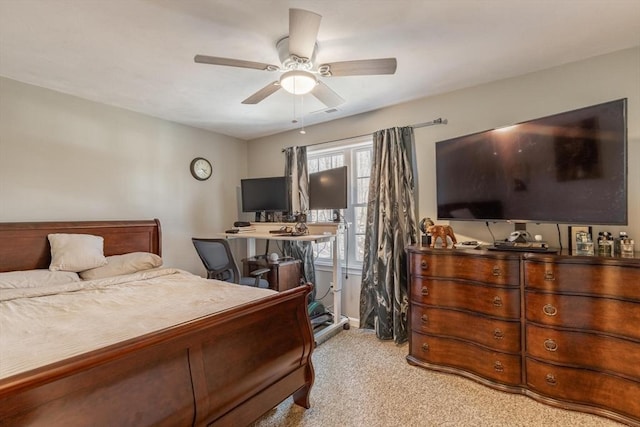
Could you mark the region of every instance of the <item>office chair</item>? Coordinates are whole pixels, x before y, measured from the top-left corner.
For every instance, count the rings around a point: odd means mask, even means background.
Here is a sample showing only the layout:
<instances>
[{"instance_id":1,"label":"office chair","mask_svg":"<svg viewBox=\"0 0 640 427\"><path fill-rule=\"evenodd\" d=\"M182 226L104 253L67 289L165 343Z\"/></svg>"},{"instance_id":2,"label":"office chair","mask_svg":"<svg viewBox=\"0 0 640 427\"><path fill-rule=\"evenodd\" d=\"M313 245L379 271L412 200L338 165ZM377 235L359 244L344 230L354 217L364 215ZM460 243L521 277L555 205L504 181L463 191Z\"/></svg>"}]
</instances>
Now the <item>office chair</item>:
<instances>
[{"instance_id":1,"label":"office chair","mask_svg":"<svg viewBox=\"0 0 640 427\"><path fill-rule=\"evenodd\" d=\"M216 279L243 285L264 288L269 288L269 284L267 280L260 277L271 270L268 267L256 270L250 273L252 277L242 277L232 254L228 243L226 239L192 238L193 244L207 271L207 279Z\"/></svg>"}]
</instances>

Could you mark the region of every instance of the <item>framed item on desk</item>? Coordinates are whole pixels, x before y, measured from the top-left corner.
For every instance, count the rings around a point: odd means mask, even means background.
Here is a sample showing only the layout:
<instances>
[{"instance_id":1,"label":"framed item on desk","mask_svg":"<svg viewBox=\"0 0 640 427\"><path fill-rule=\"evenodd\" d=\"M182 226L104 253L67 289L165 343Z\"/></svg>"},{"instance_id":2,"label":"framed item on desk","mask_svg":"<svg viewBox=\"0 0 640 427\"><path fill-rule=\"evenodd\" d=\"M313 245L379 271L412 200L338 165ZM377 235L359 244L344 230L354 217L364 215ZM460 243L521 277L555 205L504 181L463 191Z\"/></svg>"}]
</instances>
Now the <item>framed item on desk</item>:
<instances>
[{"instance_id":1,"label":"framed item on desk","mask_svg":"<svg viewBox=\"0 0 640 427\"><path fill-rule=\"evenodd\" d=\"M570 254L574 253L576 248L576 244L577 234L581 232L586 232L593 237L592 232L592 226L568 226L568 249Z\"/></svg>"}]
</instances>

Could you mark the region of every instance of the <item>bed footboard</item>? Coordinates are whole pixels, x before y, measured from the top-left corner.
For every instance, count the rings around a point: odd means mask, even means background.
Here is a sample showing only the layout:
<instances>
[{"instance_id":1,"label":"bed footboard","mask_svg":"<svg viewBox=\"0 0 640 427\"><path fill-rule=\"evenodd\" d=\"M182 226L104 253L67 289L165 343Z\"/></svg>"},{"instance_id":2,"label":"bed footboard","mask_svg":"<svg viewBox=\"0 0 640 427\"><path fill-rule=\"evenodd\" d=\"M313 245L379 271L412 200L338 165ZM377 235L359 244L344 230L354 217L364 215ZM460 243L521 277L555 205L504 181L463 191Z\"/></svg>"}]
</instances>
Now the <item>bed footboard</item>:
<instances>
[{"instance_id":1,"label":"bed footboard","mask_svg":"<svg viewBox=\"0 0 640 427\"><path fill-rule=\"evenodd\" d=\"M172 426L181 425L241 426L250 424L292 394L297 404L309 408L309 393L315 378L311 358L314 342L306 307L307 295L312 287L306 285L216 314L112 346L0 381L0 425L59 426L92 425Z\"/></svg>"},{"instance_id":2,"label":"bed footboard","mask_svg":"<svg viewBox=\"0 0 640 427\"><path fill-rule=\"evenodd\" d=\"M296 289L279 294L280 298L274 299L271 307L262 303L259 310L250 310L239 317L231 313L219 322L217 327L195 340L200 343L199 348L190 350L190 360L197 402L197 424L222 426L227 425L247 425L293 394L295 402L305 408L309 407L309 393L315 377L310 357L314 346L313 334L309 321L306 306L306 296L311 290L310 286Z\"/></svg>"}]
</instances>

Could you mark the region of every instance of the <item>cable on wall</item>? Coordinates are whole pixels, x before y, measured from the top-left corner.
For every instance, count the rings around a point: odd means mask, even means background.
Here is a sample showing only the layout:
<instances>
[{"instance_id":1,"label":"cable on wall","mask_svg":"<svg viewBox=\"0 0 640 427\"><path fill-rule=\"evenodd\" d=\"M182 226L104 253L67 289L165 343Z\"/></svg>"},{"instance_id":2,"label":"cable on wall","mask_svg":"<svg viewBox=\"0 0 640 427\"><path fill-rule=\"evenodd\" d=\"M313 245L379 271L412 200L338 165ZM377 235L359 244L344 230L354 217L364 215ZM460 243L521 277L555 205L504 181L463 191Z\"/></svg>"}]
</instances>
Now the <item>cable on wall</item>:
<instances>
[{"instance_id":1,"label":"cable on wall","mask_svg":"<svg viewBox=\"0 0 640 427\"><path fill-rule=\"evenodd\" d=\"M489 223L487 220L485 223L487 228L488 228L489 234L490 232L494 245L496 241L493 233L492 232L490 228Z\"/></svg>"},{"instance_id":2,"label":"cable on wall","mask_svg":"<svg viewBox=\"0 0 640 427\"><path fill-rule=\"evenodd\" d=\"M563 249L562 242L561 234L559 224L556 224L558 234L559 246L560 250L562 250Z\"/></svg>"}]
</instances>

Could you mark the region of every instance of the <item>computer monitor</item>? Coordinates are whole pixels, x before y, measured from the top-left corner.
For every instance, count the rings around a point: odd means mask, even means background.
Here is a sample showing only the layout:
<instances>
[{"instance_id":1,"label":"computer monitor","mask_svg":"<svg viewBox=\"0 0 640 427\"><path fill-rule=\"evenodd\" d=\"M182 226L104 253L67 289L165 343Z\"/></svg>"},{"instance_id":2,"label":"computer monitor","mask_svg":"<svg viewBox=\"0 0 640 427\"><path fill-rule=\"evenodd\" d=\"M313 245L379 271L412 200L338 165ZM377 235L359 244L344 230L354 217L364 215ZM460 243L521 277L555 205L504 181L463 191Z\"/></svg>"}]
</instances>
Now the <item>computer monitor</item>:
<instances>
[{"instance_id":1,"label":"computer monitor","mask_svg":"<svg viewBox=\"0 0 640 427\"><path fill-rule=\"evenodd\" d=\"M347 190L347 184L348 178L346 166L326 170L315 173L309 174L309 208L313 210L320 209L346 209L348 201Z\"/></svg>"},{"instance_id":2,"label":"computer monitor","mask_svg":"<svg viewBox=\"0 0 640 427\"><path fill-rule=\"evenodd\" d=\"M278 177L241 179L241 190L242 208L243 212L289 212L289 179L283 175Z\"/></svg>"}]
</instances>

